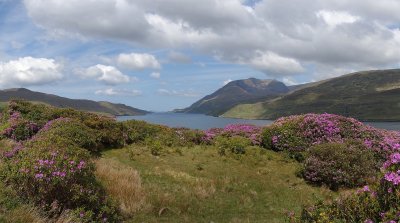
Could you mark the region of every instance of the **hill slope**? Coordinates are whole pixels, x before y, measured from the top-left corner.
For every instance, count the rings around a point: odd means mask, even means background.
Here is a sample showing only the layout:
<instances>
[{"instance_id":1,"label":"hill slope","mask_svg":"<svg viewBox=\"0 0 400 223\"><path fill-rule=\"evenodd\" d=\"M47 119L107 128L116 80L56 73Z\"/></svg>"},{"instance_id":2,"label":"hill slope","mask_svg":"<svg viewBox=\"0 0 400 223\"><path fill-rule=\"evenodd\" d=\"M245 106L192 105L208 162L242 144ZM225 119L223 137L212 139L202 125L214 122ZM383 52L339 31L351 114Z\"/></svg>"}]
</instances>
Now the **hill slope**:
<instances>
[{"instance_id":1,"label":"hill slope","mask_svg":"<svg viewBox=\"0 0 400 223\"><path fill-rule=\"evenodd\" d=\"M38 102L48 104L57 107L66 108L70 108L87 111L103 113L107 113L113 115L143 115L149 113L149 112L131 107L123 104L116 104L108 102L98 102L89 100L77 99L71 99L54 95L31 91L27 89L23 88L15 88L13 89L0 90L0 102L5 102L11 99L21 99L29 101Z\"/></svg>"},{"instance_id":2,"label":"hill slope","mask_svg":"<svg viewBox=\"0 0 400 223\"><path fill-rule=\"evenodd\" d=\"M363 120L400 120L400 69L394 69L390 70L379 70L358 72L319 82L298 90L276 99L270 100L266 99L264 102L252 104L245 104L239 105L225 113L223 117L274 119L283 116L313 112L316 113L322 113L326 112L348 116Z\"/></svg>"},{"instance_id":3,"label":"hill slope","mask_svg":"<svg viewBox=\"0 0 400 223\"><path fill-rule=\"evenodd\" d=\"M178 112L191 113L198 113L217 116L222 114L237 105L243 103L250 103L257 102L266 98L275 98L280 95L284 94L290 91L290 90L286 85L281 82L274 80L261 80L253 78L248 79L232 81L212 94L205 97L196 102L189 107L181 110L177 110Z\"/></svg>"}]
</instances>

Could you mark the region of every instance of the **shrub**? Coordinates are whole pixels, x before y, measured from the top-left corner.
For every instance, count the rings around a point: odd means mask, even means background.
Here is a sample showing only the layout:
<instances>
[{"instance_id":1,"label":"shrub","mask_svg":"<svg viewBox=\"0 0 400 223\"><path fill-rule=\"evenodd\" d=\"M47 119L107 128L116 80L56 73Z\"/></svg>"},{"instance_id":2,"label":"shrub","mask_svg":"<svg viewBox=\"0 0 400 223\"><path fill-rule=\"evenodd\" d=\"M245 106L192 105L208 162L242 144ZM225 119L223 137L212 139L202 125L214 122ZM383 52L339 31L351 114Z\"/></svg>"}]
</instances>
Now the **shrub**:
<instances>
[{"instance_id":1,"label":"shrub","mask_svg":"<svg viewBox=\"0 0 400 223\"><path fill-rule=\"evenodd\" d=\"M117 210L114 206L105 196L104 192L96 181L94 173L94 166L87 151L79 148L72 144L63 148L57 148L50 142L45 146L43 142L36 144L33 142L26 148L21 148L11 156L5 157L3 166L0 171L2 180L16 191L20 197L27 199L34 203L44 210L50 215L58 215L67 210L83 209L94 220L99 221L106 217L115 222L119 219Z\"/></svg>"},{"instance_id":2,"label":"shrub","mask_svg":"<svg viewBox=\"0 0 400 223\"><path fill-rule=\"evenodd\" d=\"M163 146L161 142L157 140L155 141L151 141L151 143L148 143L148 146L150 149L151 154L155 156L160 156L163 150Z\"/></svg>"},{"instance_id":3,"label":"shrub","mask_svg":"<svg viewBox=\"0 0 400 223\"><path fill-rule=\"evenodd\" d=\"M318 145L311 147L307 154L304 163L303 176L308 182L319 184L324 184L335 190L342 186L347 187L355 187L363 185L367 182L367 180L376 175L379 169L379 163L374 156L374 153L360 143L354 142L349 142L345 143L327 143Z\"/></svg>"},{"instance_id":4,"label":"shrub","mask_svg":"<svg viewBox=\"0 0 400 223\"><path fill-rule=\"evenodd\" d=\"M169 128L165 126L150 124L143 121L132 120L124 122L123 121L124 131L127 135L127 144L136 143L143 143L148 144L150 141L154 140L158 141L164 145L169 147L176 146L189 146L196 145L202 143L202 139L204 135L203 131L196 130L192 130L185 128Z\"/></svg>"},{"instance_id":5,"label":"shrub","mask_svg":"<svg viewBox=\"0 0 400 223\"><path fill-rule=\"evenodd\" d=\"M202 139L203 142L208 144L212 144L214 139L219 136L230 137L240 136L243 137L247 138L251 141L252 145L260 145L261 143L261 127L255 126L256 125L242 124L232 124L222 128L214 128L204 131L204 135Z\"/></svg>"},{"instance_id":6,"label":"shrub","mask_svg":"<svg viewBox=\"0 0 400 223\"><path fill-rule=\"evenodd\" d=\"M3 135L8 138L12 139L16 141L22 141L26 140L30 138L38 132L39 128L39 126L35 123L31 121L24 119L19 112L17 112L13 111L9 116L9 118L5 123L3 126L2 136Z\"/></svg>"},{"instance_id":7,"label":"shrub","mask_svg":"<svg viewBox=\"0 0 400 223\"><path fill-rule=\"evenodd\" d=\"M298 135L298 131L299 131L296 127L297 122L288 122L278 126L273 125L264 129L261 134L262 144L265 148L274 150L275 151L287 151L295 153L304 151L307 146L307 144L304 138Z\"/></svg>"},{"instance_id":8,"label":"shrub","mask_svg":"<svg viewBox=\"0 0 400 223\"><path fill-rule=\"evenodd\" d=\"M149 124L143 121L131 120L123 122L124 130L126 132L127 136L127 142L128 144L135 143L143 143L146 139L154 136L158 134L161 130L160 131L160 126L156 125Z\"/></svg>"},{"instance_id":9,"label":"shrub","mask_svg":"<svg viewBox=\"0 0 400 223\"><path fill-rule=\"evenodd\" d=\"M262 133L262 145L266 148L278 151L302 152L314 145L329 143L343 143L350 140L356 140L364 144L369 148L377 152L383 159L392 152L396 141L400 140L400 133L377 129L368 126L354 119L336 115L328 114L305 114L280 118L271 125L265 128Z\"/></svg>"},{"instance_id":10,"label":"shrub","mask_svg":"<svg viewBox=\"0 0 400 223\"><path fill-rule=\"evenodd\" d=\"M194 130L186 128L173 128L174 131L174 135L176 135L178 143L181 146L189 146L198 145L202 143L202 140L204 136L204 132L200 130Z\"/></svg>"},{"instance_id":11,"label":"shrub","mask_svg":"<svg viewBox=\"0 0 400 223\"><path fill-rule=\"evenodd\" d=\"M35 137L34 141L49 141L57 145L64 146L72 143L78 147L87 149L92 152L97 152L100 146L99 143L99 132L92 129L75 120L67 118L57 118L59 119L52 120L45 124L45 125Z\"/></svg>"},{"instance_id":12,"label":"shrub","mask_svg":"<svg viewBox=\"0 0 400 223\"><path fill-rule=\"evenodd\" d=\"M380 179L370 186L366 186L351 195L345 195L331 202L322 202L310 207L304 208L300 216L291 219L292 222L365 222L369 223L378 222L400 222L400 153L396 152L391 155L383 165L382 169L383 173ZM397 144L396 149L400 149L400 144Z\"/></svg>"},{"instance_id":13,"label":"shrub","mask_svg":"<svg viewBox=\"0 0 400 223\"><path fill-rule=\"evenodd\" d=\"M247 138L240 136L234 136L229 138L224 136L218 136L215 140L215 144L219 151L220 156L221 155L227 155L228 152L232 154L245 154L246 150L246 146L247 147L251 145L251 140Z\"/></svg>"},{"instance_id":14,"label":"shrub","mask_svg":"<svg viewBox=\"0 0 400 223\"><path fill-rule=\"evenodd\" d=\"M83 120L82 123L88 127L99 132L99 141L103 147L107 148L114 147L120 147L124 146L127 138L127 136L124 130L122 123L116 121L115 119L103 116L95 115L91 117Z\"/></svg>"}]
</instances>

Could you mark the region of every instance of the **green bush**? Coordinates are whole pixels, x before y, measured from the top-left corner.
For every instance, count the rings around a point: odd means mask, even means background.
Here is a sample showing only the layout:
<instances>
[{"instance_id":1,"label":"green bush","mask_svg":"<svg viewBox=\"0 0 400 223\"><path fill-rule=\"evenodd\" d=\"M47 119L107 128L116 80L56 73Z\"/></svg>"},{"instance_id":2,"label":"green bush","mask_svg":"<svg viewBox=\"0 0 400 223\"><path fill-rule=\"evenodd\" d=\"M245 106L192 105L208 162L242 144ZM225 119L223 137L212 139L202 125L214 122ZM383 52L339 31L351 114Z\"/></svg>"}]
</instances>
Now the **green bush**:
<instances>
[{"instance_id":1,"label":"green bush","mask_svg":"<svg viewBox=\"0 0 400 223\"><path fill-rule=\"evenodd\" d=\"M156 140L161 142L165 146L169 147L176 146L191 146L201 144L204 133L198 130L192 130L185 128L170 128L165 126L150 124L143 121L131 120L123 122L123 129L127 136L127 144L140 143L145 144L152 140Z\"/></svg>"},{"instance_id":2,"label":"green bush","mask_svg":"<svg viewBox=\"0 0 400 223\"><path fill-rule=\"evenodd\" d=\"M156 125L149 124L143 121L131 120L123 122L124 130L126 132L127 136L127 142L128 144L135 143L142 143L147 139L145 138L150 138L156 135L160 132L160 126Z\"/></svg>"},{"instance_id":3,"label":"green bush","mask_svg":"<svg viewBox=\"0 0 400 223\"><path fill-rule=\"evenodd\" d=\"M88 127L99 132L99 141L102 146L106 148L114 147L115 148L124 146L127 139L127 134L124 130L123 124L111 118L103 116L94 115L83 120L82 123Z\"/></svg>"},{"instance_id":4,"label":"green bush","mask_svg":"<svg viewBox=\"0 0 400 223\"><path fill-rule=\"evenodd\" d=\"M347 195L343 196L337 200L330 202L325 203L321 201L316 204L316 205L309 207L303 209L301 215L298 219L293 219L292 222L311 223L317 222L324 223L336 222L340 223L345 222L369 222L366 220L371 220L374 222L380 222L379 209L379 204L378 200L367 191L363 192L359 192L358 194Z\"/></svg>"},{"instance_id":5,"label":"green bush","mask_svg":"<svg viewBox=\"0 0 400 223\"><path fill-rule=\"evenodd\" d=\"M345 143L327 143L318 145L311 147L307 154L304 163L303 176L308 182L319 184L324 184L335 190L341 187L355 187L363 185L371 178L377 175L379 168L378 168L381 163L374 157L374 152L366 148L363 144L355 142L349 142Z\"/></svg>"},{"instance_id":6,"label":"green bush","mask_svg":"<svg viewBox=\"0 0 400 223\"><path fill-rule=\"evenodd\" d=\"M286 151L295 153L304 151L307 147L307 139L299 135L299 131L297 127L298 123L294 122L287 122L279 126L274 125L264 128L261 134L262 142L263 147L277 151Z\"/></svg>"},{"instance_id":7,"label":"green bush","mask_svg":"<svg viewBox=\"0 0 400 223\"><path fill-rule=\"evenodd\" d=\"M252 145L251 140L247 138L240 136L227 137L221 136L217 136L215 140L215 145L218 149L220 155L228 155L228 153L239 155L247 153L246 152L246 147Z\"/></svg>"},{"instance_id":8,"label":"green bush","mask_svg":"<svg viewBox=\"0 0 400 223\"><path fill-rule=\"evenodd\" d=\"M100 146L99 132L92 129L73 119L59 118L60 119L53 120L47 123L35 137L35 141L50 141L56 145L64 146L73 143L76 147L84 148L92 152L97 152Z\"/></svg>"}]
</instances>

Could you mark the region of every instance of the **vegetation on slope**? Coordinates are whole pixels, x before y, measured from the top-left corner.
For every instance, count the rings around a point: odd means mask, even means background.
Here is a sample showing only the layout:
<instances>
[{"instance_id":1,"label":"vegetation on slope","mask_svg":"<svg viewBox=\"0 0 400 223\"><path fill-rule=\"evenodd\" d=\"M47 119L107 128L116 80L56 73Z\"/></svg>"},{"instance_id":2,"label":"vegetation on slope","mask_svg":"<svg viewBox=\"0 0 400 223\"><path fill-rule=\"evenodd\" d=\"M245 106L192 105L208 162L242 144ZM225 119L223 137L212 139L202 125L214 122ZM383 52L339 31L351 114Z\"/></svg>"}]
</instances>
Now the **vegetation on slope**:
<instances>
[{"instance_id":1,"label":"vegetation on slope","mask_svg":"<svg viewBox=\"0 0 400 223\"><path fill-rule=\"evenodd\" d=\"M121 104L116 104L108 102L99 102L88 100L71 99L43 93L31 91L27 89L23 88L17 88L15 89L0 90L0 102L7 102L14 99L20 99L38 103L42 103L53 106L63 108L71 108L79 110L101 113L115 115L143 115L149 112Z\"/></svg>"},{"instance_id":2,"label":"vegetation on slope","mask_svg":"<svg viewBox=\"0 0 400 223\"><path fill-rule=\"evenodd\" d=\"M359 72L335 78L317 83L295 91L280 98L271 100L266 99L262 102L254 104L248 103L239 105L222 115L225 117L248 118L261 119L275 119L284 116L309 113L324 113L324 112L342 115L352 117L363 120L400 120L400 113L396 111L400 108L399 98L400 92L400 69L383 70Z\"/></svg>"},{"instance_id":3,"label":"vegetation on slope","mask_svg":"<svg viewBox=\"0 0 400 223\"><path fill-rule=\"evenodd\" d=\"M242 103L251 103L265 100L267 98L275 98L290 91L289 88L281 82L273 80L261 80L253 78L249 79L232 81L220 89L213 93L199 100L189 107L181 110L177 110L177 112L193 113L197 113L209 115L218 116L224 113L235 106Z\"/></svg>"},{"instance_id":4,"label":"vegetation on slope","mask_svg":"<svg viewBox=\"0 0 400 223\"><path fill-rule=\"evenodd\" d=\"M1 116L0 131L1 135L0 154L0 218L5 221L60 222L211 222L282 222L286 220L305 222L358 222L366 220L377 222L396 219L395 213L399 212L398 173L400 133L380 130L366 126L356 120L334 115L322 115L310 114L279 119L272 126L260 127L248 125L231 125L224 128L201 131L153 125L140 121L117 122L110 118L69 109L62 109L19 101L13 101L6 106ZM344 203L333 200L337 194L336 190L345 191L366 185L371 185L349 198L340 198ZM326 201L310 206L316 199ZM385 213L385 217L378 218L378 213ZM9 213L21 214L22 219ZM354 211L340 212L341 208ZM382 164L384 173L380 173Z\"/></svg>"}]
</instances>

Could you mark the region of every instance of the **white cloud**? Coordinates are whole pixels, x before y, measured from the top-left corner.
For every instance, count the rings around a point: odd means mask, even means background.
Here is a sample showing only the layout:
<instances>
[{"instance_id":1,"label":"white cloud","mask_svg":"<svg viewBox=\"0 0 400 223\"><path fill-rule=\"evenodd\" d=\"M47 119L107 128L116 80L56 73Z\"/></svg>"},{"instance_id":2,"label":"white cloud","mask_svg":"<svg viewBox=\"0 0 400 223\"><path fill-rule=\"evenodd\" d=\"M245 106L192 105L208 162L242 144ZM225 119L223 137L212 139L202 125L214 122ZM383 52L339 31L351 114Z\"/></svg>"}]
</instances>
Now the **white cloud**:
<instances>
[{"instance_id":1,"label":"white cloud","mask_svg":"<svg viewBox=\"0 0 400 223\"><path fill-rule=\"evenodd\" d=\"M334 11L320 10L322 11L318 11L316 14L318 18L322 18L327 24L334 27L341 24L352 23L353 23L359 20L360 18L361 17L351 15L347 12L338 11Z\"/></svg>"},{"instance_id":2,"label":"white cloud","mask_svg":"<svg viewBox=\"0 0 400 223\"><path fill-rule=\"evenodd\" d=\"M187 97L198 97L199 95L199 94L190 90L184 90L180 91L172 90L162 89L158 89L157 92L158 94L166 96L170 96Z\"/></svg>"},{"instance_id":3,"label":"white cloud","mask_svg":"<svg viewBox=\"0 0 400 223\"><path fill-rule=\"evenodd\" d=\"M116 68L112 66L108 66L99 64L98 65L92 66L88 68L83 71L78 72L78 76L79 75L83 78L95 78L95 79L108 85L116 85L130 82L132 80L138 80L135 78L130 78L129 76L125 75Z\"/></svg>"},{"instance_id":4,"label":"white cloud","mask_svg":"<svg viewBox=\"0 0 400 223\"><path fill-rule=\"evenodd\" d=\"M117 63L122 67L129 68L127 69L142 70L147 68L154 69L160 69L161 65L158 61L154 55L144 53L146 54L130 53L132 54L120 54L117 59Z\"/></svg>"},{"instance_id":5,"label":"white cloud","mask_svg":"<svg viewBox=\"0 0 400 223\"><path fill-rule=\"evenodd\" d=\"M194 50L200 54L212 56L222 61L247 65L269 74L288 76L295 75L307 66L313 67L359 69L370 67L392 67L400 61L400 42L398 25L400 20L400 0L353 0L349 1L299 0L295 2L276 0L260 0L251 8L244 4L244 0L167 0L139 0L135 1L123 0L71 0L67 1L57 0L24 0L28 13L35 23L49 32L77 34L90 38L121 40L129 42L136 46L166 49L171 51ZM154 56L145 58L127 53L118 58L119 65L137 70L148 68L159 69L161 66ZM171 55L169 60L182 61L181 55Z\"/></svg>"},{"instance_id":6,"label":"white cloud","mask_svg":"<svg viewBox=\"0 0 400 223\"><path fill-rule=\"evenodd\" d=\"M304 71L304 69L299 62L294 59L290 58L283 57L271 52L264 53L262 52L258 52L256 57L249 59L251 60L244 62L249 64L253 67L271 75L278 75L293 74L300 73Z\"/></svg>"},{"instance_id":7,"label":"white cloud","mask_svg":"<svg viewBox=\"0 0 400 223\"><path fill-rule=\"evenodd\" d=\"M12 60L5 63L0 63L0 86L7 87L17 87L38 85L42 85L57 82L63 78L62 72L61 74L62 64L56 63L54 59L38 58L28 57L24 57L16 60Z\"/></svg>"},{"instance_id":8,"label":"white cloud","mask_svg":"<svg viewBox=\"0 0 400 223\"><path fill-rule=\"evenodd\" d=\"M109 89L104 89L98 90L94 93L98 95L115 96L138 96L142 95L142 92L138 90L129 90L121 89L107 88Z\"/></svg>"},{"instance_id":9,"label":"white cloud","mask_svg":"<svg viewBox=\"0 0 400 223\"><path fill-rule=\"evenodd\" d=\"M153 72L149 75L151 78L158 79L162 76L161 75L159 72Z\"/></svg>"}]
</instances>

